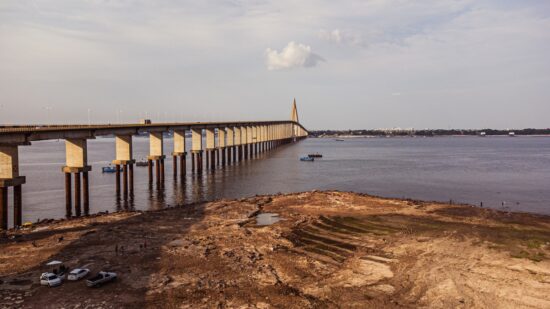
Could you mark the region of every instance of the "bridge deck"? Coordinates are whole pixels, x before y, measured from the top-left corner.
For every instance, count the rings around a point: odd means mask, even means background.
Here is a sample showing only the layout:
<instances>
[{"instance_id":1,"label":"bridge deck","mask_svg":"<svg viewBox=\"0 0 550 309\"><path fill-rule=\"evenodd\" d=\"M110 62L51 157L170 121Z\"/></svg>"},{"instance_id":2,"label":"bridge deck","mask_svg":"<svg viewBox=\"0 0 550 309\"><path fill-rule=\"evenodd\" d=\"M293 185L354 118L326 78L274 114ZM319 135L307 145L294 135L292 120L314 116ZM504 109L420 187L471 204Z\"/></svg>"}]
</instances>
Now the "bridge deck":
<instances>
[{"instance_id":1,"label":"bridge deck","mask_svg":"<svg viewBox=\"0 0 550 309\"><path fill-rule=\"evenodd\" d=\"M54 139L77 138L92 138L96 136L100 136L122 134L133 134L156 132L164 132L176 129L190 130L191 128L196 129L218 128L263 125L288 124L294 124L307 131L300 123L294 121L284 120L282 121L244 121L222 122L181 122L142 124L107 124L85 125L72 124L66 125L6 125L0 126L0 144L17 143L27 143L32 141Z\"/></svg>"}]
</instances>

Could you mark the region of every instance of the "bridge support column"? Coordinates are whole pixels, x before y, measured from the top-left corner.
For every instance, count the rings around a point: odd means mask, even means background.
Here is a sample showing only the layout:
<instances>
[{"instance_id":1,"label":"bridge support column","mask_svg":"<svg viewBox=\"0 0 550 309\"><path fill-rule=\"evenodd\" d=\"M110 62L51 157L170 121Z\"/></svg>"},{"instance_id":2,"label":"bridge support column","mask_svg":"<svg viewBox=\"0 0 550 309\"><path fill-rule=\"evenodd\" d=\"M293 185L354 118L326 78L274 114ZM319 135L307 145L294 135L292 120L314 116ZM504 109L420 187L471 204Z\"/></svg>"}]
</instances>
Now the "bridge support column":
<instances>
[{"instance_id":1,"label":"bridge support column","mask_svg":"<svg viewBox=\"0 0 550 309\"><path fill-rule=\"evenodd\" d=\"M74 175L74 196L75 216L82 216L82 204L89 208L89 187L82 190L82 185L88 186L90 185L88 179L82 184L80 174L90 172L92 167L87 165L87 139L66 139L66 166L62 167L62 172L65 173L66 206L66 217L69 218L72 216L71 183L71 174ZM83 203L81 192L86 191Z\"/></svg>"},{"instance_id":2,"label":"bridge support column","mask_svg":"<svg viewBox=\"0 0 550 309\"><path fill-rule=\"evenodd\" d=\"M66 215L67 219L73 216L72 205L74 201L74 214L78 217L82 215L82 206L83 206L85 215L89 215L89 179L88 172L91 171L91 166L79 167L72 167L66 166L61 169L65 175L65 185ZM72 178L74 178L74 196L71 188ZM81 173L82 175L82 182L81 179Z\"/></svg>"},{"instance_id":3,"label":"bridge support column","mask_svg":"<svg viewBox=\"0 0 550 309\"><path fill-rule=\"evenodd\" d=\"M148 158L148 175L149 183L151 184L153 181L153 164L154 166L153 160Z\"/></svg>"},{"instance_id":4,"label":"bridge support column","mask_svg":"<svg viewBox=\"0 0 550 309\"><path fill-rule=\"evenodd\" d=\"M13 187L14 197L14 206L13 204L14 210L14 222L14 226L19 227L17 226L22 226L22 185L17 185Z\"/></svg>"},{"instance_id":5,"label":"bridge support column","mask_svg":"<svg viewBox=\"0 0 550 309\"><path fill-rule=\"evenodd\" d=\"M66 212L66 218L68 218L72 217L72 201L71 182L71 174L69 173L65 173L65 192Z\"/></svg>"},{"instance_id":6,"label":"bridge support column","mask_svg":"<svg viewBox=\"0 0 550 309\"><path fill-rule=\"evenodd\" d=\"M128 184L129 186L128 179L128 164L124 164L123 167L123 187L122 185L123 190L123 194L125 201L128 197Z\"/></svg>"},{"instance_id":7,"label":"bridge support column","mask_svg":"<svg viewBox=\"0 0 550 309\"><path fill-rule=\"evenodd\" d=\"M216 165L216 150L214 149L206 149L206 168L210 170L214 170Z\"/></svg>"},{"instance_id":8,"label":"bridge support column","mask_svg":"<svg viewBox=\"0 0 550 309\"><path fill-rule=\"evenodd\" d=\"M17 143L15 144L0 144L0 230L8 230L8 201L9 187L13 187L13 221L14 227L22 226L22 186L26 180L24 176L19 176L18 146L23 145L30 145L30 143Z\"/></svg>"},{"instance_id":9,"label":"bridge support column","mask_svg":"<svg viewBox=\"0 0 550 309\"><path fill-rule=\"evenodd\" d=\"M226 127L224 133L225 131L226 138L225 145L227 150L226 151L226 160L227 158L226 164L229 165L233 162L234 159L233 150L235 143L235 131L234 127Z\"/></svg>"},{"instance_id":10,"label":"bridge support column","mask_svg":"<svg viewBox=\"0 0 550 309\"><path fill-rule=\"evenodd\" d=\"M202 173L202 129L200 128L191 128L192 142L192 166L194 166L194 170L198 173Z\"/></svg>"},{"instance_id":11,"label":"bridge support column","mask_svg":"<svg viewBox=\"0 0 550 309\"><path fill-rule=\"evenodd\" d=\"M85 217L89 215L90 206L89 208L89 175L87 171L84 171L82 174L83 203L84 213Z\"/></svg>"},{"instance_id":12,"label":"bridge support column","mask_svg":"<svg viewBox=\"0 0 550 309\"><path fill-rule=\"evenodd\" d=\"M156 177L156 181L157 185L159 185L161 181L161 169L160 160L161 159L157 158L155 160L155 167L156 167L155 171Z\"/></svg>"},{"instance_id":13,"label":"bridge support column","mask_svg":"<svg viewBox=\"0 0 550 309\"><path fill-rule=\"evenodd\" d=\"M208 128L206 129L205 130L206 136L206 140L207 162L207 169L214 170L216 166L216 152L215 133L215 129L213 128Z\"/></svg>"},{"instance_id":14,"label":"bridge support column","mask_svg":"<svg viewBox=\"0 0 550 309\"><path fill-rule=\"evenodd\" d=\"M186 173L186 157L187 153L183 152L185 153L180 154L180 175L183 179L185 177Z\"/></svg>"},{"instance_id":15,"label":"bridge support column","mask_svg":"<svg viewBox=\"0 0 550 309\"><path fill-rule=\"evenodd\" d=\"M120 171L120 166L121 165L117 164L115 166L115 189L116 197L119 198L120 196L121 190L121 186L120 182L121 178Z\"/></svg>"},{"instance_id":16,"label":"bridge support column","mask_svg":"<svg viewBox=\"0 0 550 309\"><path fill-rule=\"evenodd\" d=\"M160 186L164 183L164 162L165 158L164 151L163 138L163 134L162 130L157 132L150 132L149 136L150 144L150 148L149 153L148 160L156 162L155 163L156 184Z\"/></svg>"},{"instance_id":17,"label":"bridge support column","mask_svg":"<svg viewBox=\"0 0 550 309\"><path fill-rule=\"evenodd\" d=\"M198 174L202 174L203 170L203 151L201 150L199 151L195 151L196 163L196 173Z\"/></svg>"},{"instance_id":18,"label":"bridge support column","mask_svg":"<svg viewBox=\"0 0 550 309\"><path fill-rule=\"evenodd\" d=\"M228 146L224 148L224 158L227 160L221 165L227 166L225 165L230 165L232 161L232 146Z\"/></svg>"},{"instance_id":19,"label":"bridge support column","mask_svg":"<svg viewBox=\"0 0 550 309\"><path fill-rule=\"evenodd\" d=\"M173 159L173 177L176 178L177 178L178 170L178 157L174 155L172 155Z\"/></svg>"},{"instance_id":20,"label":"bridge support column","mask_svg":"<svg viewBox=\"0 0 550 309\"><path fill-rule=\"evenodd\" d=\"M173 158L174 165L173 167L174 173L174 177L177 177L179 170L180 177L185 177L186 171L186 153L184 152L182 153L178 152L172 152ZM179 163L179 167L178 169L178 165Z\"/></svg>"},{"instance_id":21,"label":"bridge support column","mask_svg":"<svg viewBox=\"0 0 550 309\"><path fill-rule=\"evenodd\" d=\"M218 141L217 145L218 147L217 151L218 155L217 161L218 159L218 165L222 166L223 168L226 164L226 149L225 151L227 144L227 134L225 128L218 128Z\"/></svg>"},{"instance_id":22,"label":"bridge support column","mask_svg":"<svg viewBox=\"0 0 550 309\"><path fill-rule=\"evenodd\" d=\"M8 187L0 187L0 230L7 230L8 228Z\"/></svg>"},{"instance_id":23,"label":"bridge support column","mask_svg":"<svg viewBox=\"0 0 550 309\"><path fill-rule=\"evenodd\" d=\"M160 159L160 177L161 183L164 183L165 177L165 156L162 156Z\"/></svg>"},{"instance_id":24,"label":"bridge support column","mask_svg":"<svg viewBox=\"0 0 550 309\"><path fill-rule=\"evenodd\" d=\"M242 128L240 127L234 127L234 139L233 162L240 162L242 159Z\"/></svg>"},{"instance_id":25,"label":"bridge support column","mask_svg":"<svg viewBox=\"0 0 550 309\"><path fill-rule=\"evenodd\" d=\"M74 195L75 215L78 217L82 216L81 215L81 181L80 172L75 172L74 175Z\"/></svg>"},{"instance_id":26,"label":"bridge support column","mask_svg":"<svg viewBox=\"0 0 550 309\"><path fill-rule=\"evenodd\" d=\"M174 163L173 165L174 177L177 177L178 169L178 157L179 159L180 168L179 166L180 177L185 177L186 169L186 144L185 129L178 128L173 130L174 136L174 150L172 154L173 155Z\"/></svg>"},{"instance_id":27,"label":"bridge support column","mask_svg":"<svg viewBox=\"0 0 550 309\"><path fill-rule=\"evenodd\" d=\"M121 189L120 178L121 168L122 170L122 193L124 197L124 200L133 195L134 185L133 164L136 162L133 158L133 146L132 135L117 135L115 139L116 147L116 159L111 162L115 164L116 176L116 192L117 198L119 198ZM152 176L150 174L150 182Z\"/></svg>"}]
</instances>

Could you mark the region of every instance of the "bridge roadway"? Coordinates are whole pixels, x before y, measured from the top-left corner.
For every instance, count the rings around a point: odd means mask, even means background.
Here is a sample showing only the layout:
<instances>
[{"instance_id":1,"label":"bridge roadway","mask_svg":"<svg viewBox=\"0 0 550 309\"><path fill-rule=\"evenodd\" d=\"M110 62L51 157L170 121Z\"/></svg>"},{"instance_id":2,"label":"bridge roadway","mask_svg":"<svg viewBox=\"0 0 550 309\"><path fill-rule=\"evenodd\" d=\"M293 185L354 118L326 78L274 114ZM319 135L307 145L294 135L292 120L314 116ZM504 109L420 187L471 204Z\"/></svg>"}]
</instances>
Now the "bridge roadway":
<instances>
[{"instance_id":1,"label":"bridge roadway","mask_svg":"<svg viewBox=\"0 0 550 309\"><path fill-rule=\"evenodd\" d=\"M165 133L172 132L174 137L172 155L173 161L173 173L182 177L187 173L187 153L191 153L191 173L198 173L246 160L284 144L294 142L307 137L308 132L298 121L298 116L294 104L291 120L275 121L202 122L176 123L81 125L38 125L0 126L0 231L8 229L8 188L13 186L13 219L14 227L22 226L22 186L26 181L25 176L19 175L19 160L18 151L20 146L30 146L33 141L57 139L64 139L66 146L66 164L60 169L65 175L66 218L73 217L73 201L75 216L88 215L90 211L89 206L89 179L88 172L92 170L87 161L87 140L100 136L114 136L116 152L113 162L116 175L116 194L126 199L134 193L134 176L133 169L135 162L132 150L132 136L140 134L148 134L150 147L147 161L149 182L156 180L157 186L162 186L165 178L164 163L166 157L163 140ZM191 133L191 150L186 149L186 134ZM74 179L74 193L72 190Z\"/></svg>"}]
</instances>

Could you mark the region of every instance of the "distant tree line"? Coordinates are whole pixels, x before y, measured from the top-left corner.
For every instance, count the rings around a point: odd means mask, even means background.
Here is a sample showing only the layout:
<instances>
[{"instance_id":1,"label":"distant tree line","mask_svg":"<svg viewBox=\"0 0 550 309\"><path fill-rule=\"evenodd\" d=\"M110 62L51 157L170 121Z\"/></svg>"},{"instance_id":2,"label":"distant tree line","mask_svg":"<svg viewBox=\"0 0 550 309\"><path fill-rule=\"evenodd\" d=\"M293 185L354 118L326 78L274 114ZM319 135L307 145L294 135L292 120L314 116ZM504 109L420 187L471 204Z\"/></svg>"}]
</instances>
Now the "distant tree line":
<instances>
[{"instance_id":1,"label":"distant tree line","mask_svg":"<svg viewBox=\"0 0 550 309\"><path fill-rule=\"evenodd\" d=\"M467 135L474 136L483 134L488 136L495 135L509 135L512 131L514 135L550 135L550 128L543 129L525 128L527 129L511 130L485 129L478 130L464 129L438 129L412 130L398 130L394 129L388 130L383 130L379 129L375 130L322 130L310 131L310 135L319 137L320 136L436 136Z\"/></svg>"}]
</instances>

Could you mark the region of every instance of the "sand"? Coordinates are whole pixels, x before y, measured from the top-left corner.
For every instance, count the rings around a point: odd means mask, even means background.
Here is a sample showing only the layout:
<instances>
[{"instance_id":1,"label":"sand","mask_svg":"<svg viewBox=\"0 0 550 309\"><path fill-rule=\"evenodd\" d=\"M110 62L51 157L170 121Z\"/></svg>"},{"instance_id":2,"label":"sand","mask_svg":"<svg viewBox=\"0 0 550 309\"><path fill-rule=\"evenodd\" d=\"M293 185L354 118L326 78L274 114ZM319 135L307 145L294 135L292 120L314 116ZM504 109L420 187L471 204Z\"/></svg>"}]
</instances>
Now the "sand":
<instances>
[{"instance_id":1,"label":"sand","mask_svg":"<svg viewBox=\"0 0 550 309\"><path fill-rule=\"evenodd\" d=\"M468 206L382 198L344 192L312 192L285 195L261 196L238 200L225 200L147 212L125 212L40 224L30 230L10 231L0 242L0 308L40 307L45 308L109 308L132 307L169 308L394 308L550 308L550 217L529 214L509 213ZM97 288L87 288L84 282L67 282L56 288L40 286L38 280L45 263L54 259L60 260L70 267L88 267L94 272L105 270L116 272L120 279ZM259 213L278 213L282 220L269 226L256 226L255 216Z\"/></svg>"}]
</instances>

